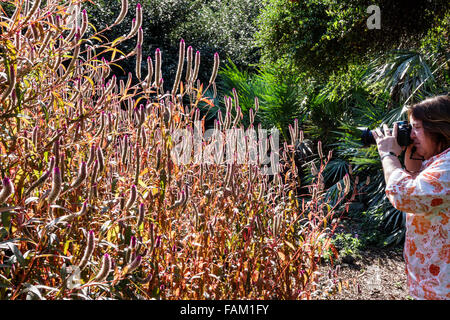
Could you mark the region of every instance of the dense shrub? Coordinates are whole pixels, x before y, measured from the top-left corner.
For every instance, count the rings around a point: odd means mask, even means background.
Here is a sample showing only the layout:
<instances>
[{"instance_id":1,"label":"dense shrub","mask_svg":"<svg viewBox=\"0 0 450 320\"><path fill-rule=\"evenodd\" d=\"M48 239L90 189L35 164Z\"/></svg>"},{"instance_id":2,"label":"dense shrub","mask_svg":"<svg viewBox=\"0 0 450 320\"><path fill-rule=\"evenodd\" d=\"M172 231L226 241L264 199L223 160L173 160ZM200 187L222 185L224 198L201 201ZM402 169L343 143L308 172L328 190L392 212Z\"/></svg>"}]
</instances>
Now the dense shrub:
<instances>
[{"instance_id":1,"label":"dense shrub","mask_svg":"<svg viewBox=\"0 0 450 320\"><path fill-rule=\"evenodd\" d=\"M12 11L1 10L0 113L0 164L2 179L0 194L0 299L136 299L159 298L163 299L282 298L289 299L322 297L333 291L334 287L321 288L318 284L318 265L324 252L334 249L329 242L337 223L339 206L326 204L322 173L331 157L322 154L320 146L315 164L310 164L313 176L308 195L296 196L298 169L293 157L293 146L303 138L297 124L289 127L291 144L285 144L276 155L274 135L259 141L258 150L263 156L270 150L273 168L275 156L281 157L280 172L272 176L265 175L261 166L248 161L237 163L206 163L196 161L215 145L204 137L194 155L189 154L186 164L176 163L172 153L187 146L172 134L178 130L204 133L204 121L197 109L200 104L212 105L212 98L203 94L214 86L220 58L215 54L212 75L205 87L197 81L196 64L182 41L179 45L180 60L173 87L161 78L161 51L157 49L148 61L142 58L142 6L130 7L136 18L135 24L122 26L125 35L109 42L104 37L105 30L89 30L88 15L80 6L55 5L59 1L34 1L32 8L23 8L23 1L15 0L6 3ZM214 124L218 130L239 129L242 114L237 100L229 98L225 114L219 114ZM135 57L135 76L121 81L110 69L131 55ZM348 174L339 193L339 203L351 196L351 180ZM138 39L129 51L120 51L117 46L129 39ZM113 25L106 28L117 27L126 13L125 9ZM139 68L147 63L149 67L145 73Z\"/></svg>"},{"instance_id":2,"label":"dense shrub","mask_svg":"<svg viewBox=\"0 0 450 320\"><path fill-rule=\"evenodd\" d=\"M394 1L382 0L375 2L368 0L352 0L348 1L328 0L317 1L313 0L304 1L290 0L274 0L268 1L259 19L258 43L263 49L262 55L266 61L275 61L282 58L295 62L299 72L307 72L314 75L318 79L326 80L331 73L350 63L364 63L369 60L375 55L393 49L406 49L418 46L422 37L442 22L449 10L448 2L443 0L430 1L424 0L413 1L405 0ZM377 5L380 10L380 29L369 29L366 22L373 13L367 12L370 5Z\"/></svg>"},{"instance_id":3,"label":"dense shrub","mask_svg":"<svg viewBox=\"0 0 450 320\"><path fill-rule=\"evenodd\" d=\"M257 63L259 58L259 53L253 40L256 29L256 19L262 6L260 1L243 1L229 0L225 1L189 0L143 0L144 20L142 26L145 35L142 48L144 57L150 55L157 47L162 51L163 59L162 72L166 81L173 82L176 74L178 55L177 43L183 38L195 51L200 51L202 55L202 61L199 72L199 79L203 82L208 81L213 62L214 53L218 52L223 59L230 58L241 67ZM120 10L120 0L111 1L99 0L93 4L86 3L91 21L100 28L105 28L113 22ZM107 38L113 40L124 34L128 31L121 26L104 31ZM134 57L131 57L120 64L125 71L125 77L128 72L134 72ZM128 52L135 46L135 39L130 39L119 44L118 49ZM130 25L133 17L128 15L124 20L124 26ZM133 7L137 4L138 0L130 0L129 6ZM122 70L116 69L117 74Z\"/></svg>"}]
</instances>

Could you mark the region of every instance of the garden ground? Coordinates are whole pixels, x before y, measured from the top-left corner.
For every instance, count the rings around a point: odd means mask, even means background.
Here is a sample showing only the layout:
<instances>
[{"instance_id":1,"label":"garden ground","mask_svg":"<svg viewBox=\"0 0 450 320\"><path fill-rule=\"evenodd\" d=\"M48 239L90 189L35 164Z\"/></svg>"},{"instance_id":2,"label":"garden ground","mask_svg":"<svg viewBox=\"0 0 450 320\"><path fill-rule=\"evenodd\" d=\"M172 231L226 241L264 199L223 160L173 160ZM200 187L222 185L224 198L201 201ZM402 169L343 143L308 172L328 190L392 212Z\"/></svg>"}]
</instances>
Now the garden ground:
<instances>
[{"instance_id":1,"label":"garden ground","mask_svg":"<svg viewBox=\"0 0 450 320\"><path fill-rule=\"evenodd\" d=\"M342 290L331 297L331 299L342 300L405 300L410 299L408 292L406 280L405 263L402 252L403 250L402 246L387 248L368 248L360 252L359 257L352 259L345 259L345 262L341 262L338 278L342 284ZM348 282L348 288L344 284Z\"/></svg>"},{"instance_id":2,"label":"garden ground","mask_svg":"<svg viewBox=\"0 0 450 320\"><path fill-rule=\"evenodd\" d=\"M341 291L332 295L331 294L330 299L335 300L407 300L412 299L409 295L407 285L407 281L403 251L404 243L395 245L385 246L386 247L368 245L348 255L340 251L340 256L335 263L338 271L336 280L341 284ZM342 233L359 234L363 236L368 236L372 231L368 230L362 223L349 219L342 224L337 230L337 234ZM326 272L324 269L322 273Z\"/></svg>"}]
</instances>

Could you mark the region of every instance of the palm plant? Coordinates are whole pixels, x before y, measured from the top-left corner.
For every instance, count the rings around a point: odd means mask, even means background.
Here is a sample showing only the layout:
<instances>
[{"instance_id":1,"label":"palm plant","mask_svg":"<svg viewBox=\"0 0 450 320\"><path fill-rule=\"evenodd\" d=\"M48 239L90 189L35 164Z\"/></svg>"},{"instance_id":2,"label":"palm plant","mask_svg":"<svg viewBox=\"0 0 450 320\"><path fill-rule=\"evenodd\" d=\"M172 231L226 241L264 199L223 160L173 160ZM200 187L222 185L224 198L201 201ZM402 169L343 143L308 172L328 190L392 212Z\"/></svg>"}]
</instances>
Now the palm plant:
<instances>
[{"instance_id":1,"label":"palm plant","mask_svg":"<svg viewBox=\"0 0 450 320\"><path fill-rule=\"evenodd\" d=\"M422 100L427 97L448 91L448 84L445 80L445 68L448 64L448 55L435 52L408 50L397 50L380 56L371 63L361 78L364 94L357 93L351 119L342 122L336 147L339 158L346 159L352 164L354 170L363 180L369 177L370 181L365 188L366 194L365 200L367 213L383 227L390 235L385 239L385 244L398 244L404 239L405 223L405 214L395 209L388 201L384 192L385 184L382 169L377 156L376 147L362 148L360 139L361 127L375 128L385 122L391 127L395 121L405 120L405 110L404 106ZM339 172L343 164L341 159L341 163L331 164L327 176L342 176L343 172Z\"/></svg>"},{"instance_id":2,"label":"palm plant","mask_svg":"<svg viewBox=\"0 0 450 320\"><path fill-rule=\"evenodd\" d=\"M248 126L250 118L250 110L255 108L255 97L257 98L257 102L259 109L255 119L255 123L261 123L263 127L267 128L276 127L279 131L285 140L289 139L288 125L296 119L301 124L306 117L306 91L299 85L296 77L292 75L279 73L276 68L270 68L268 67L261 69L256 73L250 73L244 70L239 70L237 66L230 60L219 72L220 83L219 88L220 96L226 96L233 97L235 105L240 107L244 116L242 123ZM222 100L216 110L225 110L225 108Z\"/></svg>"}]
</instances>

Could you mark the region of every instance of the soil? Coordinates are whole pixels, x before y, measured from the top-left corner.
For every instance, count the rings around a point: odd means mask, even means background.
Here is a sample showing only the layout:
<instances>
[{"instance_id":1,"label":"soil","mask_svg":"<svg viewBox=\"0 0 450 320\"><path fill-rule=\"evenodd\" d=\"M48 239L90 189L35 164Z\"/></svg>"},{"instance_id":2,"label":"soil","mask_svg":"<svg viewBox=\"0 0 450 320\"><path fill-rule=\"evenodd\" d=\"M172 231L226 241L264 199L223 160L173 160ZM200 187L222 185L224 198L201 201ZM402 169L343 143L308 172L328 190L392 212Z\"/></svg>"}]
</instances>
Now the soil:
<instances>
[{"instance_id":1,"label":"soil","mask_svg":"<svg viewBox=\"0 0 450 320\"><path fill-rule=\"evenodd\" d=\"M330 296L329 299L334 300L406 300L411 299L408 293L405 265L401 246L393 248L369 248L360 252L359 257L355 258L347 258L340 261L337 274L337 280L340 285L341 290Z\"/></svg>"}]
</instances>

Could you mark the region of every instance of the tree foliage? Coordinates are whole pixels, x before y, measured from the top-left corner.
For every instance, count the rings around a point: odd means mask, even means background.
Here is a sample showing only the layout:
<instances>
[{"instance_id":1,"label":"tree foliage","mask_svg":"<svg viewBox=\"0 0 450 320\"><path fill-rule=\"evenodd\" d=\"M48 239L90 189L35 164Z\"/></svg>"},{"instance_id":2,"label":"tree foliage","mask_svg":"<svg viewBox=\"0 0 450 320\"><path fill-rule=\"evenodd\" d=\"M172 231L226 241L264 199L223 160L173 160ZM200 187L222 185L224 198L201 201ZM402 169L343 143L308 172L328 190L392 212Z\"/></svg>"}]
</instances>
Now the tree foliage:
<instances>
[{"instance_id":1,"label":"tree foliage","mask_svg":"<svg viewBox=\"0 0 450 320\"><path fill-rule=\"evenodd\" d=\"M344 66L351 62L355 63L373 54L391 49L417 47L420 40L429 30L438 25L449 10L448 2L439 0L429 1L413 1L401 0L397 1L381 0L377 2L381 15L381 29L368 29L367 20L372 14L367 12L367 8L375 3L368 0L352 0L348 1L328 0L312 0L304 1L282 0L267 1L265 8L259 18L260 28L257 36L259 45L263 48L263 56L266 61L274 61L282 57L294 60L299 70L309 72L320 78L329 74L340 66Z\"/></svg>"},{"instance_id":2,"label":"tree foliage","mask_svg":"<svg viewBox=\"0 0 450 320\"><path fill-rule=\"evenodd\" d=\"M178 60L178 44L181 38L186 41L187 46L192 46L194 51L201 51L202 61L198 77L205 82L209 79L214 59L214 55L217 51L222 59L231 58L237 65L241 67L258 62L259 56L253 38L257 29L255 17L260 13L262 0L253 1L231 0L224 1L190 0L129 0L129 7L134 8L138 2L143 4L144 11L143 34L145 35L142 49L144 57L151 55L158 47L161 51L164 63L162 72L165 81L172 83L175 76ZM88 3L90 18L98 28L103 28L112 23L120 10L120 0L109 1L103 0L97 0L94 5ZM129 14L125 19L122 28L112 29L105 33L109 40L113 40L128 32L127 26L131 27L133 16ZM127 53L135 47L135 40L131 40L122 44L120 49ZM129 62L121 65L127 72L133 72L134 61L132 57Z\"/></svg>"}]
</instances>

